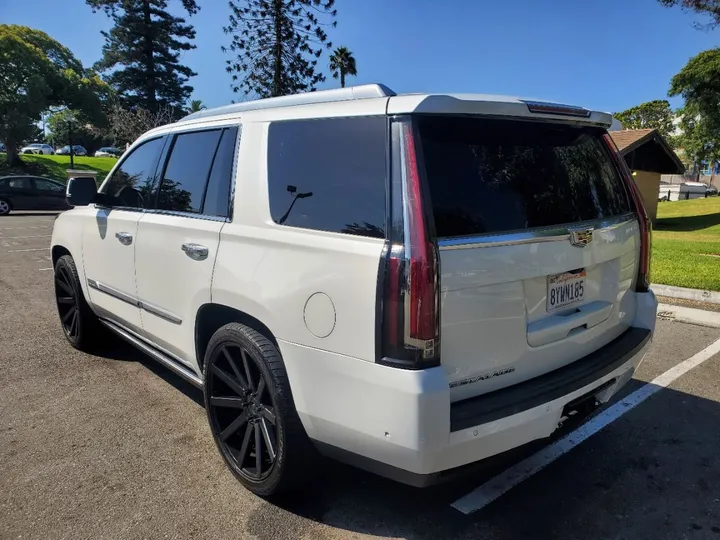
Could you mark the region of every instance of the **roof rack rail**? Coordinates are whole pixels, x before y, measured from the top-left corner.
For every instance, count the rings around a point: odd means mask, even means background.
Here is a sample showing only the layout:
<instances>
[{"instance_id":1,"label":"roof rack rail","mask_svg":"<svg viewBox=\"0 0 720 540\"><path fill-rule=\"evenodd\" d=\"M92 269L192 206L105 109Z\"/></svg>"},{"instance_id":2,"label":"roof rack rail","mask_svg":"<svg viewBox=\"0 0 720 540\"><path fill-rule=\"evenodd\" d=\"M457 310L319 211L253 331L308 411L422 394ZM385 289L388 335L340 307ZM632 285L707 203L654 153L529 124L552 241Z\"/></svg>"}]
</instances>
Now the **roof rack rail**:
<instances>
[{"instance_id":1,"label":"roof rack rail","mask_svg":"<svg viewBox=\"0 0 720 540\"><path fill-rule=\"evenodd\" d=\"M206 110L195 112L183 118L183 120L191 120L246 111L310 104L324 103L362 99L393 96L397 94L383 84L369 84L344 88L302 93L290 95L237 103Z\"/></svg>"}]
</instances>

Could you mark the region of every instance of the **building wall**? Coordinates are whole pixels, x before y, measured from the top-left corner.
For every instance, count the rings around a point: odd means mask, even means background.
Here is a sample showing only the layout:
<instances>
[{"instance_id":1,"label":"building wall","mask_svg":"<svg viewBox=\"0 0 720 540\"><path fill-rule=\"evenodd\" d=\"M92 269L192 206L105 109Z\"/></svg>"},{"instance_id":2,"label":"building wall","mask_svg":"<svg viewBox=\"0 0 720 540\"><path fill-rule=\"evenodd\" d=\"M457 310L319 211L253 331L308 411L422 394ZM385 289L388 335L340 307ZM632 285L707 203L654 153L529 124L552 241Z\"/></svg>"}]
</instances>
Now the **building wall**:
<instances>
[{"instance_id":1,"label":"building wall","mask_svg":"<svg viewBox=\"0 0 720 540\"><path fill-rule=\"evenodd\" d=\"M658 173L636 170L635 173L634 179L639 189L649 216L654 226L656 220L661 175Z\"/></svg>"}]
</instances>

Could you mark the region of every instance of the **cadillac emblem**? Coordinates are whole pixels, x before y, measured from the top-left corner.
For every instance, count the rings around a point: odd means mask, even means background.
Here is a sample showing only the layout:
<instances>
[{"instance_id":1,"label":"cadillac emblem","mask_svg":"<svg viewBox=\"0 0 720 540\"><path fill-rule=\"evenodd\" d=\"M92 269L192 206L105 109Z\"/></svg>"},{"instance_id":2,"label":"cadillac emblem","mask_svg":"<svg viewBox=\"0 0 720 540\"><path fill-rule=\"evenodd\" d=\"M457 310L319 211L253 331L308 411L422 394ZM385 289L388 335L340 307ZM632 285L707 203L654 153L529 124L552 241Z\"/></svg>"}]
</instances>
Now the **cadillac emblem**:
<instances>
[{"instance_id":1,"label":"cadillac emblem","mask_svg":"<svg viewBox=\"0 0 720 540\"><path fill-rule=\"evenodd\" d=\"M584 247L588 245L592 241L593 237L593 227L587 227L589 228L573 229L569 229L569 240L572 245L578 247Z\"/></svg>"}]
</instances>

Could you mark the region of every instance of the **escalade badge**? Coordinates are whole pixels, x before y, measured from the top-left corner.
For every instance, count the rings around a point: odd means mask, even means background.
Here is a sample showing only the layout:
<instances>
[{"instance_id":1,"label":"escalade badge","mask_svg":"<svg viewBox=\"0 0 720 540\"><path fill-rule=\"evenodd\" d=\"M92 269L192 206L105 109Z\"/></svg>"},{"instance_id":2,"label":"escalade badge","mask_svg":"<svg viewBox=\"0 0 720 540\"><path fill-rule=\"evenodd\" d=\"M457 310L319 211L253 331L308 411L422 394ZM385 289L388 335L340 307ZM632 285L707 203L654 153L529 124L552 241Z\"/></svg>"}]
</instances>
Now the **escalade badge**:
<instances>
[{"instance_id":1,"label":"escalade badge","mask_svg":"<svg viewBox=\"0 0 720 540\"><path fill-rule=\"evenodd\" d=\"M499 376L515 372L515 367L508 367L492 372L470 378L462 380L455 381L450 383L450 388L471 384Z\"/></svg>"},{"instance_id":2,"label":"escalade badge","mask_svg":"<svg viewBox=\"0 0 720 540\"><path fill-rule=\"evenodd\" d=\"M573 246L580 247L584 247L588 245L592 241L593 237L593 227L587 227L589 228L575 229L569 229L569 238L570 242Z\"/></svg>"}]
</instances>

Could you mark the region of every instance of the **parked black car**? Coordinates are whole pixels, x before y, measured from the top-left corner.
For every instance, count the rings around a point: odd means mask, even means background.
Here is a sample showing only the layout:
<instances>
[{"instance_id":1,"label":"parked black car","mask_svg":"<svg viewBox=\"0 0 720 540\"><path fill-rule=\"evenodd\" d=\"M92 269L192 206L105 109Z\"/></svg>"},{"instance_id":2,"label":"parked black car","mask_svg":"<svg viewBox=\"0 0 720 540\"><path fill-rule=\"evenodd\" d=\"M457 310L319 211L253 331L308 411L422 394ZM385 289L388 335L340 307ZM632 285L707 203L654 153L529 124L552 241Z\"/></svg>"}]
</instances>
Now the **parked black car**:
<instances>
[{"instance_id":1,"label":"parked black car","mask_svg":"<svg viewBox=\"0 0 720 540\"><path fill-rule=\"evenodd\" d=\"M65 199L65 185L49 179L40 177L19 176L10 176L0 177L0 216L8 214L13 210L64 210L70 208Z\"/></svg>"}]
</instances>

